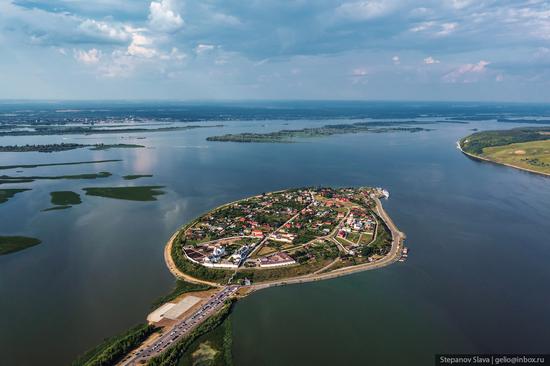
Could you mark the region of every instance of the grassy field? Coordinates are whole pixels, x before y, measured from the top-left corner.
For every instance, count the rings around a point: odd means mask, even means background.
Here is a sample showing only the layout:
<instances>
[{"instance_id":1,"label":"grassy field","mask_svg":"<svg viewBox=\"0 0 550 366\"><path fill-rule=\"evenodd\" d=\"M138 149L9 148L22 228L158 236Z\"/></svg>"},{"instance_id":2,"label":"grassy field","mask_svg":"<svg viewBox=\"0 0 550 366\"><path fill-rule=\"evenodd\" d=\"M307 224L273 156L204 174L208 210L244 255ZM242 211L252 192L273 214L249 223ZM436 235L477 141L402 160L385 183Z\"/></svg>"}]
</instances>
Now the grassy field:
<instances>
[{"instance_id":1,"label":"grassy field","mask_svg":"<svg viewBox=\"0 0 550 366\"><path fill-rule=\"evenodd\" d=\"M41 240L35 238L20 236L0 236L0 255L8 254L15 252L37 245L41 243Z\"/></svg>"},{"instance_id":2,"label":"grassy field","mask_svg":"<svg viewBox=\"0 0 550 366\"><path fill-rule=\"evenodd\" d=\"M80 200L80 195L74 192L70 191L56 191L50 193L51 197L51 203L55 205L63 206L70 205L74 205L82 203L81 198Z\"/></svg>"},{"instance_id":3,"label":"grassy field","mask_svg":"<svg viewBox=\"0 0 550 366\"><path fill-rule=\"evenodd\" d=\"M227 317L221 325L217 327L213 330L201 336L190 345L188 349L179 360L177 366L229 366L233 364L231 350L232 340L231 317Z\"/></svg>"},{"instance_id":4,"label":"grassy field","mask_svg":"<svg viewBox=\"0 0 550 366\"><path fill-rule=\"evenodd\" d=\"M86 195L103 197L117 199L137 201L155 201L157 200L156 196L166 193L160 189L165 187L163 186L133 186L131 187L94 187L82 188L86 193Z\"/></svg>"},{"instance_id":5,"label":"grassy field","mask_svg":"<svg viewBox=\"0 0 550 366\"><path fill-rule=\"evenodd\" d=\"M550 127L525 127L523 128L517 128L506 130L484 131L475 133L465 137L460 140L460 147L467 153L479 155L483 153L484 148L503 146L513 144L545 140L550 139Z\"/></svg>"},{"instance_id":6,"label":"grassy field","mask_svg":"<svg viewBox=\"0 0 550 366\"><path fill-rule=\"evenodd\" d=\"M529 169L548 174L550 174L550 140L545 140L541 141L536 141L512 144L503 146L487 147L483 149L481 156L499 163L508 164L520 168Z\"/></svg>"}]
</instances>

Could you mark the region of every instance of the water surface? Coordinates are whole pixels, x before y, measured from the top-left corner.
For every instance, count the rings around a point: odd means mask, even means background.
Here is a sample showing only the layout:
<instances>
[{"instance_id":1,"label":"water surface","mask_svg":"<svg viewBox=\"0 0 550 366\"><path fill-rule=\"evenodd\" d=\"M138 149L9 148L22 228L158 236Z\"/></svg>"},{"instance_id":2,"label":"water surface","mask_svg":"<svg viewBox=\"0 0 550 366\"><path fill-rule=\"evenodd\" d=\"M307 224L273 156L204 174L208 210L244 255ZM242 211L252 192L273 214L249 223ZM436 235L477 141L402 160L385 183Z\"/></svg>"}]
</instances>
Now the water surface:
<instances>
[{"instance_id":1,"label":"water surface","mask_svg":"<svg viewBox=\"0 0 550 366\"><path fill-rule=\"evenodd\" d=\"M549 352L550 260L550 182L548 178L465 158L455 147L455 141L472 129L507 128L514 125L491 122L437 125L431 132L346 135L307 140L294 144L245 144L206 142L206 136L249 131L266 131L322 125L333 121L307 120L292 121L255 120L226 122L226 127L162 133L98 136L67 136L65 142L139 143L149 148L100 151L79 150L49 154L0 154L0 164L55 162L120 158L123 162L28 169L22 175L57 175L109 171L113 177L86 181L40 181L16 186L33 188L0 206L0 234L20 234L42 238L42 245L0 258L0 352L3 365L63 365L104 338L144 320L154 299L168 292L174 281L163 262L163 245L175 230L190 219L222 203L267 191L307 185L357 186L364 185L386 187L392 195L384 206L404 233L412 254L407 262L328 281L269 289L253 294L237 304L233 317L235 365L431 364L435 352ZM49 191L79 190L85 186L166 185L166 193L154 202L131 202L82 195L83 203L64 211L39 212L50 205ZM0 144L61 142L57 136L0 138ZM153 174L152 178L123 181L123 174ZM16 175L15 170L0 173Z\"/></svg>"}]
</instances>

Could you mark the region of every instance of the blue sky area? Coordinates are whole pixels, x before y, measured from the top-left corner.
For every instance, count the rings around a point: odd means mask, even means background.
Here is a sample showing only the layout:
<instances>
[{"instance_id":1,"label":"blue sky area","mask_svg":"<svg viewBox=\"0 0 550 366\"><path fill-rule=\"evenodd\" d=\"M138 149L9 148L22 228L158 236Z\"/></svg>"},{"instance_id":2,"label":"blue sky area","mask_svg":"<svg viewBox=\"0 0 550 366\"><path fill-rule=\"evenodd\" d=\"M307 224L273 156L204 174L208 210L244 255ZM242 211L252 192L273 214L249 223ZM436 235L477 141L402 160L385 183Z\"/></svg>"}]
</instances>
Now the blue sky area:
<instances>
[{"instance_id":1,"label":"blue sky area","mask_svg":"<svg viewBox=\"0 0 550 366\"><path fill-rule=\"evenodd\" d=\"M550 102L550 1L490 1L450 0L428 1L238 0L232 1L144 0L0 0L0 98L7 99L344 99L365 100L454 100Z\"/></svg>"}]
</instances>

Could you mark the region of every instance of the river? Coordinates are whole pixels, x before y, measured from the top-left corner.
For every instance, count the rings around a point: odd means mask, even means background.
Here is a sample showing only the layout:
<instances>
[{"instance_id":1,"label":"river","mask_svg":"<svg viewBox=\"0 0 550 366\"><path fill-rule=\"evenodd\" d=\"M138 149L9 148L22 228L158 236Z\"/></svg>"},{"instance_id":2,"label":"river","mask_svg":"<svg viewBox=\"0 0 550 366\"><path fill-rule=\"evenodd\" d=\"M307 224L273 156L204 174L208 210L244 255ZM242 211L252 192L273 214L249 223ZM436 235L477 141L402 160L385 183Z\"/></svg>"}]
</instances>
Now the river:
<instances>
[{"instance_id":1,"label":"river","mask_svg":"<svg viewBox=\"0 0 550 366\"><path fill-rule=\"evenodd\" d=\"M345 186L382 186L391 192L384 206L402 232L406 232L410 256L406 262L333 280L267 289L255 293L236 304L233 316L235 365L402 365L433 364L434 353L487 352L549 352L550 306L550 178L467 158L457 150L454 142L474 129L508 128L516 125L493 122L430 125L433 131L343 135L303 140L293 144L246 144L207 142L205 137L217 134L322 125L328 121L263 121L224 121L225 127L132 135L68 136L67 142L137 143L147 145L147 149L123 149L103 151L78 150L55 153L1 153L0 164L76 161L98 159L122 159L122 162L26 169L22 175L56 175L108 171L114 174L107 179L38 181L20 187L33 187L0 206L0 229L2 235L19 234L42 238L42 245L0 258L0 363L8 365L64 365L103 339L145 319L153 300L169 291L174 282L163 261L163 244L180 225L220 204L259 193L291 187L318 185ZM166 186L167 193L154 202L135 202L84 196L81 187L156 184ZM66 210L40 212L49 205L49 191L70 190L81 192L84 203ZM55 136L1 138L0 144L58 142ZM124 181L120 177L127 174L153 174L152 178Z\"/></svg>"}]
</instances>

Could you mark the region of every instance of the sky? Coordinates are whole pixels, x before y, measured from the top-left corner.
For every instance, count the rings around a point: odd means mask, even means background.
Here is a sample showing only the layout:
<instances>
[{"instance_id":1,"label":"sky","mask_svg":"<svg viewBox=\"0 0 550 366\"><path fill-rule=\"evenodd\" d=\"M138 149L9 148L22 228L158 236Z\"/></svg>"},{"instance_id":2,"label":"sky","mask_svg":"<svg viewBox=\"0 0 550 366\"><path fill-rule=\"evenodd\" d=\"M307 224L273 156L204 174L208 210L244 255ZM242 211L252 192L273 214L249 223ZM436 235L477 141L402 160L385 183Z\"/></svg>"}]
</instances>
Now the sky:
<instances>
[{"instance_id":1,"label":"sky","mask_svg":"<svg viewBox=\"0 0 550 366\"><path fill-rule=\"evenodd\" d=\"M550 2L535 0L443 0L425 1L262 0L0 0L0 99L155 99L188 100L277 99L505 101L530 102L550 102Z\"/></svg>"}]
</instances>

